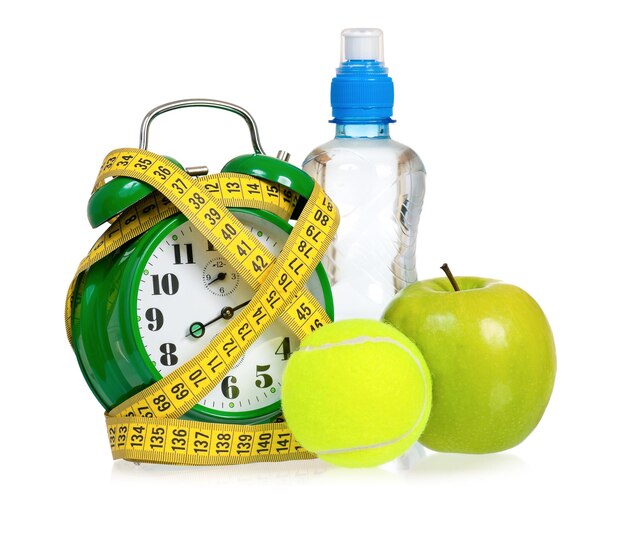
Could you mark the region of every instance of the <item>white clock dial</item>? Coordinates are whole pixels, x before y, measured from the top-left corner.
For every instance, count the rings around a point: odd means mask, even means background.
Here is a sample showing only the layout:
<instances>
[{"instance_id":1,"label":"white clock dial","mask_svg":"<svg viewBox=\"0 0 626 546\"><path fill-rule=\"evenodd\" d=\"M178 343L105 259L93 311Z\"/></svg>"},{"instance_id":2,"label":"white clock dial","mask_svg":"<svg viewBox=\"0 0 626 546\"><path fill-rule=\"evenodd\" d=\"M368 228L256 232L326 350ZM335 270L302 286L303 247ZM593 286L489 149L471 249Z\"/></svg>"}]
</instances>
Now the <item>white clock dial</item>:
<instances>
[{"instance_id":1,"label":"white clock dial","mask_svg":"<svg viewBox=\"0 0 626 546\"><path fill-rule=\"evenodd\" d=\"M195 228L190 222L186 221L166 234L146 259L137 294L137 328L147 358L161 375L166 375L179 367L205 348L214 337L227 326L229 319L236 315L255 294L250 286ZM281 320L277 318L246 352L220 384L199 403L211 414L236 418L238 414L262 414L265 408L277 404L280 399L282 373L290 354L298 348L298 339ZM267 220L245 212L236 212L237 216L272 254L277 257L288 236L283 230ZM321 284L314 274L307 287L323 303Z\"/></svg>"}]
</instances>

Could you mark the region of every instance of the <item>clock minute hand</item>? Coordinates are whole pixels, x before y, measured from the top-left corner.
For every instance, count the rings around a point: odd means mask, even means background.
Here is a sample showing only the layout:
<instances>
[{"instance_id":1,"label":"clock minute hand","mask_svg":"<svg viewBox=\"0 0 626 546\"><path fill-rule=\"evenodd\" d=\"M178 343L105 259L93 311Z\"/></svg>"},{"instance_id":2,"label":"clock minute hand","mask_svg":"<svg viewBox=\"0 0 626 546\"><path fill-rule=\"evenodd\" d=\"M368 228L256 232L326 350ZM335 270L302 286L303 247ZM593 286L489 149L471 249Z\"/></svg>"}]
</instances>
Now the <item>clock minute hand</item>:
<instances>
[{"instance_id":1,"label":"clock minute hand","mask_svg":"<svg viewBox=\"0 0 626 546\"><path fill-rule=\"evenodd\" d=\"M222 308L220 317L228 320L234 316L234 311L238 310L246 306L251 300L248 300L234 307L230 307L226 306L227 307ZM215 319L203 325L206 326L218 319Z\"/></svg>"},{"instance_id":2,"label":"clock minute hand","mask_svg":"<svg viewBox=\"0 0 626 546\"><path fill-rule=\"evenodd\" d=\"M218 316L205 323L197 322L192 323L189 329L189 333L185 337L192 336L195 338L199 338L203 336L207 326L221 319L225 319L228 320L234 316L234 312L246 306L251 300L248 300L234 307L227 306L223 307Z\"/></svg>"},{"instance_id":3,"label":"clock minute hand","mask_svg":"<svg viewBox=\"0 0 626 546\"><path fill-rule=\"evenodd\" d=\"M252 300L248 300L232 308L232 311L235 311L240 309L246 306Z\"/></svg>"}]
</instances>

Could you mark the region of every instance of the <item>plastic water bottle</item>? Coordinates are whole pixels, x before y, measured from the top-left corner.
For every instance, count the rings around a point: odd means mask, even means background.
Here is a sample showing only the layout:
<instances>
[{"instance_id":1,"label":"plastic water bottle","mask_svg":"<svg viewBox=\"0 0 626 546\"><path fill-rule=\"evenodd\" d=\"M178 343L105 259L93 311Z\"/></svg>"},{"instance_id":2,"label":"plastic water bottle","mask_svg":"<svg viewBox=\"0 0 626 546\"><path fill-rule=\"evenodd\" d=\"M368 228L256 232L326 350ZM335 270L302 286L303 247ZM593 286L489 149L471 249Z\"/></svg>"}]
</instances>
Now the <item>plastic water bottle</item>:
<instances>
[{"instance_id":1,"label":"plastic water bottle","mask_svg":"<svg viewBox=\"0 0 626 546\"><path fill-rule=\"evenodd\" d=\"M319 182L338 206L341 217L339 229L323 262L331 282L335 304L335 319L356 318L379 318L390 299L405 286L416 281L416 237L425 189L425 169L418 155L410 148L391 139L389 134L394 98L393 82L384 63L382 30L377 29L347 29L342 32L341 63L331 85L331 103L336 132L334 139L315 148L304 161L303 169Z\"/></svg>"}]
</instances>

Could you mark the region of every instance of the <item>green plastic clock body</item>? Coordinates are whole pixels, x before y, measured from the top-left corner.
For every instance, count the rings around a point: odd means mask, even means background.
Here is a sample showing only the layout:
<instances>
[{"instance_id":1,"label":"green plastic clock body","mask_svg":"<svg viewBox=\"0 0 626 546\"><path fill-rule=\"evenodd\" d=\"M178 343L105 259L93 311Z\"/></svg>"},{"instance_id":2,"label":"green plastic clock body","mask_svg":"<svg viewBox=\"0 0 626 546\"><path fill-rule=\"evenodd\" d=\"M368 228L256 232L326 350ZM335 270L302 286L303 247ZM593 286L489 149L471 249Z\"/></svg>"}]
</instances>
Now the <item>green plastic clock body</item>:
<instances>
[{"instance_id":1,"label":"green plastic clock body","mask_svg":"<svg viewBox=\"0 0 626 546\"><path fill-rule=\"evenodd\" d=\"M138 295L149 279L150 267L148 262L164 244L177 239L173 234L189 223L181 213L162 221L140 237L128 243L96 263L80 276L75 289L72 312L72 329L74 349L83 374L93 393L107 411L161 378L154 355L150 356L141 332L141 323L146 327L146 317L154 319L155 312L151 309L138 311ZM258 423L272 421L280 412L280 399L263 407L235 407L235 400L225 409L198 404L184 416L189 419L216 422ZM286 237L292 228L290 224L268 212L254 209L230 209L244 224L273 226ZM320 263L309 282L316 289L309 288L322 304L329 316L333 317L332 295L326 273ZM226 396L239 391L239 387L233 384L221 387ZM257 373L257 387L270 376ZM147 329L154 330L159 322L148 322ZM207 317L220 311L214 308L206 311ZM237 282L236 273L232 272L231 285ZM168 364L168 350L161 357ZM206 269L215 259L207 261ZM287 347L282 348L286 358ZM242 360L242 366L251 364Z\"/></svg>"}]
</instances>

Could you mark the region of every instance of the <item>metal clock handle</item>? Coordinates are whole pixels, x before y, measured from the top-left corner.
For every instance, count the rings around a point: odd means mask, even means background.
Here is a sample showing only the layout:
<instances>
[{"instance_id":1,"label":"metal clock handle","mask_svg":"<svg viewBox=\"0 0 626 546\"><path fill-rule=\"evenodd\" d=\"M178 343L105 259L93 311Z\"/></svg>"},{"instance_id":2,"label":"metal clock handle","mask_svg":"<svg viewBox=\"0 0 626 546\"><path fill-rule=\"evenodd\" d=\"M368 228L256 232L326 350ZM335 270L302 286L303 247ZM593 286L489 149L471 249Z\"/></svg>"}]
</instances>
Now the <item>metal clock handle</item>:
<instances>
[{"instance_id":1,"label":"metal clock handle","mask_svg":"<svg viewBox=\"0 0 626 546\"><path fill-rule=\"evenodd\" d=\"M260 143L258 128L250 113L241 107L234 104L222 101L210 99L184 99L163 104L149 111L144 118L141 125L139 147L140 149L147 150L150 124L158 116L166 112L183 108L196 107L206 107L224 110L237 114L245 120L250 131L251 140L253 148L256 154L266 155Z\"/></svg>"}]
</instances>

